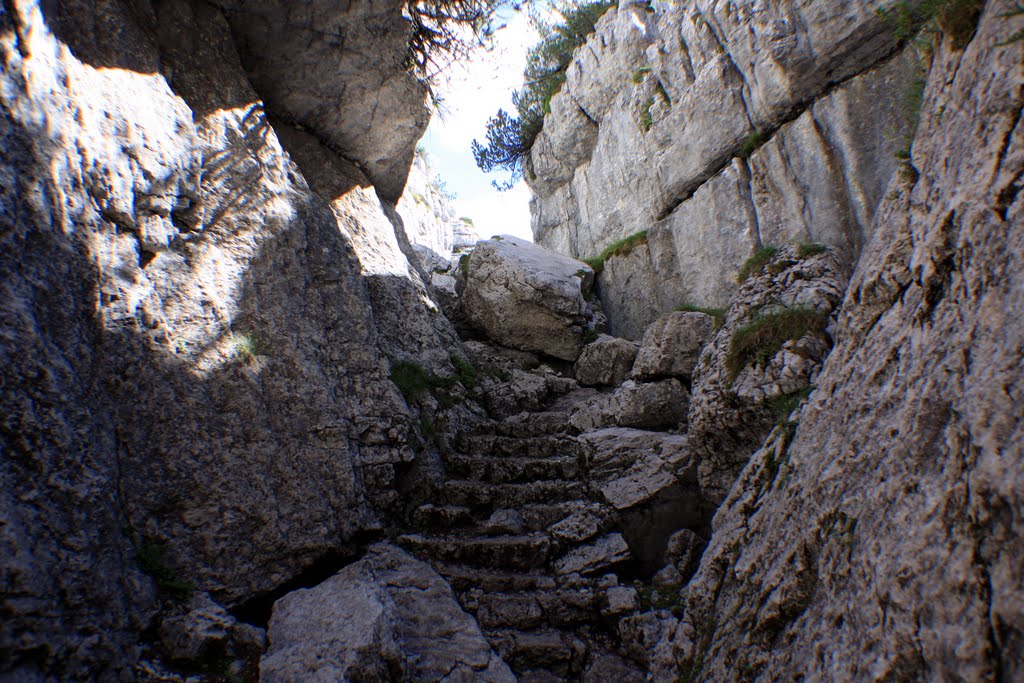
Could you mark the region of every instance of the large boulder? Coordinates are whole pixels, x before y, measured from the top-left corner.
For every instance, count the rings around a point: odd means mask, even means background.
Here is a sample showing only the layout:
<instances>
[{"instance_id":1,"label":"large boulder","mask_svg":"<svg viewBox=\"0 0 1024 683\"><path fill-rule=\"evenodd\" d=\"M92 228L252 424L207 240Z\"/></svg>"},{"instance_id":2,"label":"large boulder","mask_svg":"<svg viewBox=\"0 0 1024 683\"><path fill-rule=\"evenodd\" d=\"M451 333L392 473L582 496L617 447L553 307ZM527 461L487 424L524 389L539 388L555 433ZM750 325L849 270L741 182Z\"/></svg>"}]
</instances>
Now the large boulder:
<instances>
[{"instance_id":1,"label":"large boulder","mask_svg":"<svg viewBox=\"0 0 1024 683\"><path fill-rule=\"evenodd\" d=\"M658 318L646 331L633 367L632 378L645 381L657 377L678 377L692 375L703 347L712 338L715 329L714 318L707 314L699 312L671 312Z\"/></svg>"},{"instance_id":2,"label":"large boulder","mask_svg":"<svg viewBox=\"0 0 1024 683\"><path fill-rule=\"evenodd\" d=\"M588 303L583 295L592 287L594 271L585 263L560 255L521 239L501 235L478 244L468 261L468 272L462 304L468 320L491 340L514 348L542 353L569 361L576 360L583 346L584 331L588 325Z\"/></svg>"},{"instance_id":3,"label":"large boulder","mask_svg":"<svg viewBox=\"0 0 1024 683\"><path fill-rule=\"evenodd\" d=\"M633 366L638 350L638 345L628 340L602 334L593 342L584 347L574 368L575 377L580 384L586 386L595 386L602 385L617 386L625 380Z\"/></svg>"},{"instance_id":4,"label":"large boulder","mask_svg":"<svg viewBox=\"0 0 1024 683\"><path fill-rule=\"evenodd\" d=\"M575 405L570 416L570 425L580 431L591 430L615 426L649 429L670 428L685 422L689 400L687 389L677 379L668 379L659 382L637 383L630 380L625 382L612 393L604 393L582 400Z\"/></svg>"},{"instance_id":5,"label":"large boulder","mask_svg":"<svg viewBox=\"0 0 1024 683\"><path fill-rule=\"evenodd\" d=\"M448 584L436 572L397 547L385 543L372 546L365 557L314 588L295 591L276 601L269 627L270 647L260 660L260 683L355 680L515 681L514 676L484 638L475 620L460 608Z\"/></svg>"}]
</instances>

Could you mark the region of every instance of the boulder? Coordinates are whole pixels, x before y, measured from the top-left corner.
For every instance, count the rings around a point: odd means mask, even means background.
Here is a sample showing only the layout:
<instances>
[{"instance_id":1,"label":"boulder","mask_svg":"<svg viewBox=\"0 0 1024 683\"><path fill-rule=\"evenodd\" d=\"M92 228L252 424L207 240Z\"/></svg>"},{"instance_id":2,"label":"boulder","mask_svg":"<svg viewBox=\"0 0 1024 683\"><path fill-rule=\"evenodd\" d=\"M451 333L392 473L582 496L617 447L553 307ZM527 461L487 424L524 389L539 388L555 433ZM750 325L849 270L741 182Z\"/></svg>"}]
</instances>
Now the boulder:
<instances>
[{"instance_id":1,"label":"boulder","mask_svg":"<svg viewBox=\"0 0 1024 683\"><path fill-rule=\"evenodd\" d=\"M687 446L687 436L622 428L609 428L582 434L578 438L587 457L592 484L609 504L618 510L625 510L650 500L666 488L678 485L680 481L696 478L696 465Z\"/></svg>"},{"instance_id":2,"label":"boulder","mask_svg":"<svg viewBox=\"0 0 1024 683\"><path fill-rule=\"evenodd\" d=\"M275 602L269 629L270 647L260 660L261 683L304 681L371 680L448 680L515 681L513 674L485 640L475 620L460 608L448 584L433 569L394 546L385 543L372 546L365 557L316 587L294 591Z\"/></svg>"},{"instance_id":3,"label":"boulder","mask_svg":"<svg viewBox=\"0 0 1024 683\"><path fill-rule=\"evenodd\" d=\"M612 393L599 395L581 403L574 408L569 423L580 432L613 426L632 427L650 429L676 427L685 421L689 397L686 389L677 379L668 379L659 382L647 383L637 383L630 380L625 382Z\"/></svg>"},{"instance_id":4,"label":"boulder","mask_svg":"<svg viewBox=\"0 0 1024 683\"><path fill-rule=\"evenodd\" d=\"M619 533L611 533L587 545L577 547L555 562L555 570L558 575L576 573L585 575L597 573L629 559L631 555L624 537Z\"/></svg>"},{"instance_id":5,"label":"boulder","mask_svg":"<svg viewBox=\"0 0 1024 683\"><path fill-rule=\"evenodd\" d=\"M514 237L502 236L479 243L470 257L466 284L462 304L467 319L492 341L518 349L539 352L565 360L576 361L583 346L583 334L588 325L587 304L583 294L592 286L594 271L583 262L556 254L534 244Z\"/></svg>"},{"instance_id":6,"label":"boulder","mask_svg":"<svg viewBox=\"0 0 1024 683\"><path fill-rule=\"evenodd\" d=\"M712 337L715 330L714 318L704 313L696 312L673 312L660 316L645 332L633 367L632 378L643 381L663 377L682 377L692 375L703 348Z\"/></svg>"},{"instance_id":7,"label":"boulder","mask_svg":"<svg viewBox=\"0 0 1024 683\"><path fill-rule=\"evenodd\" d=\"M593 342L584 347L575 365L574 372L577 381L583 386L617 386L625 380L634 364L634 360L637 356L638 346L635 342L602 334Z\"/></svg>"}]
</instances>

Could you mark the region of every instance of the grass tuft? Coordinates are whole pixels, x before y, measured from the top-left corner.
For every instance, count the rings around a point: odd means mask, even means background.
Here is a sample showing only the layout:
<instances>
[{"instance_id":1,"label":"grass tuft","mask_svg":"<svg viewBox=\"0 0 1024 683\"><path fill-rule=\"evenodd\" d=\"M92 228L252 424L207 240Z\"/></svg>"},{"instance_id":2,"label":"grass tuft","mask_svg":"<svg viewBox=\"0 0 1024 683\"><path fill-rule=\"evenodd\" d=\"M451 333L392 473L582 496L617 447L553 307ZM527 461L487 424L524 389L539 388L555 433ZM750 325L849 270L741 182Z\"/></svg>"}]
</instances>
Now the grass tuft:
<instances>
[{"instance_id":1,"label":"grass tuft","mask_svg":"<svg viewBox=\"0 0 1024 683\"><path fill-rule=\"evenodd\" d=\"M814 386L809 386L789 394L783 394L766 399L763 403L764 407L773 415L777 424L781 425L786 423L789 416L793 411L813 390Z\"/></svg>"},{"instance_id":2,"label":"grass tuft","mask_svg":"<svg viewBox=\"0 0 1024 683\"><path fill-rule=\"evenodd\" d=\"M730 380L734 380L741 370L748 365L765 366L783 346L786 341L796 341L810 332L823 332L828 322L828 315L808 307L793 307L757 317L751 322L737 329L732 335L729 351L725 359L725 364Z\"/></svg>"},{"instance_id":3,"label":"grass tuft","mask_svg":"<svg viewBox=\"0 0 1024 683\"><path fill-rule=\"evenodd\" d=\"M749 158L750 155L769 140L769 132L759 129L754 129L748 136L741 147L739 156L744 159Z\"/></svg>"},{"instance_id":4,"label":"grass tuft","mask_svg":"<svg viewBox=\"0 0 1024 683\"><path fill-rule=\"evenodd\" d=\"M678 312L697 312L706 314L714 318L714 324L715 330L720 329L724 322L726 308L705 307L687 304L682 304L673 309Z\"/></svg>"},{"instance_id":5,"label":"grass tuft","mask_svg":"<svg viewBox=\"0 0 1024 683\"><path fill-rule=\"evenodd\" d=\"M605 262L608 258L618 255L627 255L638 246L647 243L647 238L648 232L644 230L612 243L607 247L596 257L588 259L583 259L594 271L596 275L603 270Z\"/></svg>"},{"instance_id":6,"label":"grass tuft","mask_svg":"<svg viewBox=\"0 0 1024 683\"><path fill-rule=\"evenodd\" d=\"M765 267L778 252L778 248L774 246L764 246L747 259L742 266L737 276L737 280L740 285L753 275L757 275L764 272Z\"/></svg>"},{"instance_id":7,"label":"grass tuft","mask_svg":"<svg viewBox=\"0 0 1024 683\"><path fill-rule=\"evenodd\" d=\"M818 243L804 243L802 242L797 244L796 248L797 256L803 259L807 258L827 252L828 249L826 245Z\"/></svg>"}]
</instances>

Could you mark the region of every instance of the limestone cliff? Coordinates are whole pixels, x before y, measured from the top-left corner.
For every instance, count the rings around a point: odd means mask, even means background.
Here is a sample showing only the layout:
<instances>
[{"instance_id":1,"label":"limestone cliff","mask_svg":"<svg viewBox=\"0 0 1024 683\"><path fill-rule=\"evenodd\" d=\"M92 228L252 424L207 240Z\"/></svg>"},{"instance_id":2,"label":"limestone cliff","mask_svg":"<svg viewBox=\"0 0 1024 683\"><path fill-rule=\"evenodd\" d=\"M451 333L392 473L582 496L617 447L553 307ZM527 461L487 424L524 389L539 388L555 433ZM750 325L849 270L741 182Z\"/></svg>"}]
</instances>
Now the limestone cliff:
<instances>
[{"instance_id":1,"label":"limestone cliff","mask_svg":"<svg viewBox=\"0 0 1024 683\"><path fill-rule=\"evenodd\" d=\"M409 28L399 2L309 3L267 2L9 0L0 5L0 135L2 139L0 218L2 429L0 468L0 580L3 585L0 675L55 676L61 680L110 680L129 675L140 654L140 637L167 591L206 591L231 608L274 592L309 570L353 551L353 540L382 524L379 512L395 499L396 470L410 460L408 407L389 379L386 353L444 370L458 341L403 253L403 237L391 202L400 194L416 141L426 123L423 88L402 66Z\"/></svg>"},{"instance_id":2,"label":"limestone cliff","mask_svg":"<svg viewBox=\"0 0 1024 683\"><path fill-rule=\"evenodd\" d=\"M597 285L614 333L635 338L659 312L681 304L729 306L725 326L706 351L695 374L688 438L698 454L701 495L712 502L729 492L714 519L709 547L674 613L652 611L631 625L636 642L653 651L652 680L1018 680L1024 674L1021 576L1024 440L1021 401L1024 227L1019 191L1024 171L1024 52L1020 4L1008 1L945 3L917 40L902 44L881 9L907 10L907 3L807 2L620 2L575 57L564 90L555 97L527 169L537 241L580 257L595 256L612 242L639 233L630 250L608 257ZM764 445L746 438L758 421L694 420L702 411L728 413L749 400L758 372L717 370L743 336L729 321L739 309L765 314L785 302L771 288L803 281L783 264L767 263L765 283L736 286L736 273L756 248L791 243L825 242L855 269L834 320L821 322L826 346L794 354L817 363L830 340L835 346L812 379L809 400L784 414ZM785 352L771 351L758 371L768 373ZM829 308L837 303L842 280L833 278Z\"/></svg>"},{"instance_id":3,"label":"limestone cliff","mask_svg":"<svg viewBox=\"0 0 1024 683\"><path fill-rule=\"evenodd\" d=\"M1024 376L1021 318L1024 307L1024 284L1018 264L1024 252L1024 204L1019 193L1024 167L1024 62L1020 40L1021 21L1011 19L1012 2L986 2L976 33L963 50L949 33L936 40L920 126L912 146L911 168L889 185L843 303L833 349L794 433L781 430L755 454L714 521L713 541L690 588L682 624L670 638L674 672L692 680L758 679L777 680L799 675L818 680L1019 680L1024 673L1024 598L1021 581L1024 439L1020 402Z\"/></svg>"},{"instance_id":4,"label":"limestone cliff","mask_svg":"<svg viewBox=\"0 0 1024 683\"><path fill-rule=\"evenodd\" d=\"M799 241L833 244L855 257L868 237L874 211L898 162L893 154L905 145L909 129L907 95L918 75L917 55L898 44L890 27L868 3L664 2L623 2L604 16L568 68L566 85L554 98L528 164L527 179L533 191L533 232L538 243L579 258L593 258L618 240L642 233L647 237L629 253L608 259L598 283L612 333L636 339L657 315L681 305L722 306L729 301L741 263L759 247Z\"/></svg>"}]
</instances>

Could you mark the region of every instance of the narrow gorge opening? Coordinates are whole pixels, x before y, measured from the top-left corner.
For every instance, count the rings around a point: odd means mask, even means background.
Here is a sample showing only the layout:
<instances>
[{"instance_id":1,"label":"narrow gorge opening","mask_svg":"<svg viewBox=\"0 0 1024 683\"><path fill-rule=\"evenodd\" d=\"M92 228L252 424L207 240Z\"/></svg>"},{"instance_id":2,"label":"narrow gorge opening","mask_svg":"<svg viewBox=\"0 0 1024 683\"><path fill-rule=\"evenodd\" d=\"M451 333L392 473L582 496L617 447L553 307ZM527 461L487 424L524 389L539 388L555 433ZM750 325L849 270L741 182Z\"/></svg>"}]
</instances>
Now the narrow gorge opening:
<instances>
[{"instance_id":1,"label":"narrow gorge opening","mask_svg":"<svg viewBox=\"0 0 1024 683\"><path fill-rule=\"evenodd\" d=\"M911 680L1002 680L1023 672L1020 578L1024 421L1019 414L1023 236L1020 199L1024 12L1014 0L845 0L794 9L748 0L357 1L211 0L4 0L0 7L0 430L1 679L208 682L338 680L426 681Z\"/></svg>"}]
</instances>

